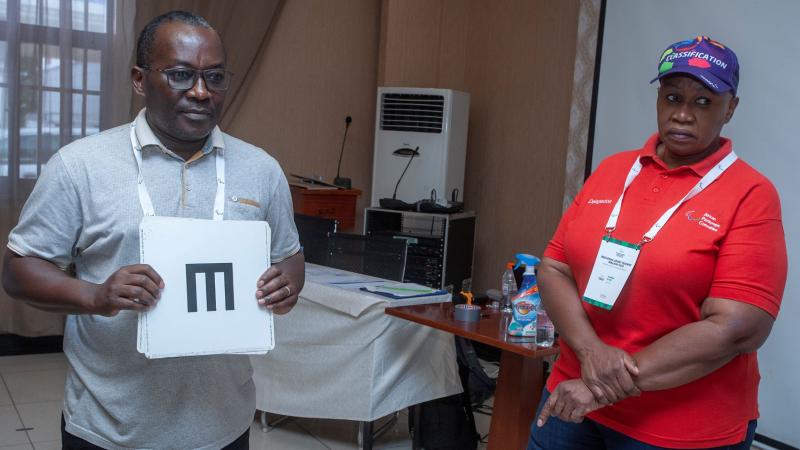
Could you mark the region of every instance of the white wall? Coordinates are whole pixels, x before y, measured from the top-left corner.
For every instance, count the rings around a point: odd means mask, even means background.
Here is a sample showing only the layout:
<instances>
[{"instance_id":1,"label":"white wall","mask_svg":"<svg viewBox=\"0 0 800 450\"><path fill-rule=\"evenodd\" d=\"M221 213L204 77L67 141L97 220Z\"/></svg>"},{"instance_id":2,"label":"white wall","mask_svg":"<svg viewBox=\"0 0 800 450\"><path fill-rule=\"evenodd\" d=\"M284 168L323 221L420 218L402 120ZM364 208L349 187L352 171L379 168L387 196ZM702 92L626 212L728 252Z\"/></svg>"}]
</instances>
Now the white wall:
<instances>
[{"instance_id":1,"label":"white wall","mask_svg":"<svg viewBox=\"0 0 800 450\"><path fill-rule=\"evenodd\" d=\"M759 352L761 374L759 434L796 446L800 446L800 365L800 291L800 189L800 151L797 133L800 128L800 39L797 35L800 0L709 0L699 1L659 0L607 0L592 164L595 168L603 158L616 151L638 148L657 128L655 114L656 87L647 83L656 76L658 59L668 44L703 34L720 41L736 52L741 65L739 90L740 102L734 117L723 131L723 135L732 138L737 154L764 174L776 185L781 197L789 257L789 275L780 315L766 344Z\"/></svg>"}]
</instances>

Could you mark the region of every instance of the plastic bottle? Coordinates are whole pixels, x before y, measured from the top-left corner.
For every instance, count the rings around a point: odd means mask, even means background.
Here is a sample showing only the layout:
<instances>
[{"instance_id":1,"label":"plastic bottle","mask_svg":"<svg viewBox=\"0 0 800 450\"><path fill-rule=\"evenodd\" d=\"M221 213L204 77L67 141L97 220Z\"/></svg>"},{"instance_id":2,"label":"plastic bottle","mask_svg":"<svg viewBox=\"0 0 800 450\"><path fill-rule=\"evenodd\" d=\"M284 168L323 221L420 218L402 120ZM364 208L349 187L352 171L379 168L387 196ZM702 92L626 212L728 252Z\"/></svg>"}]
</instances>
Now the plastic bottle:
<instances>
[{"instance_id":1,"label":"plastic bottle","mask_svg":"<svg viewBox=\"0 0 800 450\"><path fill-rule=\"evenodd\" d=\"M502 302L502 312L512 312L511 299L517 294L517 285L513 270L514 268L514 263L510 262L506 264L506 269L502 276L501 282Z\"/></svg>"},{"instance_id":2,"label":"plastic bottle","mask_svg":"<svg viewBox=\"0 0 800 450\"><path fill-rule=\"evenodd\" d=\"M517 293L512 299L512 308L513 316L508 328L508 334L512 336L527 337L535 340L537 332L537 313L541 300L535 274L535 266L539 264L540 260L535 256L524 254L517 254L517 267L522 264L525 264L525 272L523 275L521 287Z\"/></svg>"},{"instance_id":3,"label":"plastic bottle","mask_svg":"<svg viewBox=\"0 0 800 450\"><path fill-rule=\"evenodd\" d=\"M537 309L537 333L536 342L537 346L546 347L550 347L554 344L555 334L554 326L547 313L542 302L541 301Z\"/></svg>"}]
</instances>

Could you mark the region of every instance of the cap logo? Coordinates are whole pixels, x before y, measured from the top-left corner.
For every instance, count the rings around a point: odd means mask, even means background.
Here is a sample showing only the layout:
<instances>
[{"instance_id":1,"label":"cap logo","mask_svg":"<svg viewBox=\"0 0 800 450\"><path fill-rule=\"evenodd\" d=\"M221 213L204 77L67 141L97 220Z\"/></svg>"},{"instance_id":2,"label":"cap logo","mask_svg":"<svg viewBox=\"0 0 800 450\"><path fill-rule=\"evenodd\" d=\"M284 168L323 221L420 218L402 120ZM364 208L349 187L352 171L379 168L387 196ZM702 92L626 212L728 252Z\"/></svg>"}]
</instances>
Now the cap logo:
<instances>
[{"instance_id":1,"label":"cap logo","mask_svg":"<svg viewBox=\"0 0 800 450\"><path fill-rule=\"evenodd\" d=\"M690 58L687 63L690 66L701 68L710 68L711 66L709 62L703 59L697 58Z\"/></svg>"},{"instance_id":2,"label":"cap logo","mask_svg":"<svg viewBox=\"0 0 800 450\"><path fill-rule=\"evenodd\" d=\"M653 82L673 72L680 73L687 73L696 77L706 84L706 86L717 92L723 92L731 89L735 95L738 86L739 76L739 66L735 53L724 45L705 36L698 36L694 39L681 41L667 47L661 54L658 65L658 76L650 82Z\"/></svg>"},{"instance_id":3,"label":"cap logo","mask_svg":"<svg viewBox=\"0 0 800 450\"><path fill-rule=\"evenodd\" d=\"M705 75L699 74L701 75L697 75L701 78L709 85L714 87L715 88L719 89L719 87L717 83L711 80L704 76Z\"/></svg>"},{"instance_id":4,"label":"cap logo","mask_svg":"<svg viewBox=\"0 0 800 450\"><path fill-rule=\"evenodd\" d=\"M680 52L692 50L694 48L703 40L699 37L695 39L682 41L677 43L672 46L675 51Z\"/></svg>"},{"instance_id":5,"label":"cap logo","mask_svg":"<svg viewBox=\"0 0 800 450\"><path fill-rule=\"evenodd\" d=\"M714 64L724 69L727 69L727 64L719 59L707 53L692 51L682 51L684 52L673 53L666 56L666 61L673 61L676 59L680 59L689 58L689 65L693 65L696 67L710 67L710 65L702 66L696 65L691 63L692 60L704 60Z\"/></svg>"}]
</instances>

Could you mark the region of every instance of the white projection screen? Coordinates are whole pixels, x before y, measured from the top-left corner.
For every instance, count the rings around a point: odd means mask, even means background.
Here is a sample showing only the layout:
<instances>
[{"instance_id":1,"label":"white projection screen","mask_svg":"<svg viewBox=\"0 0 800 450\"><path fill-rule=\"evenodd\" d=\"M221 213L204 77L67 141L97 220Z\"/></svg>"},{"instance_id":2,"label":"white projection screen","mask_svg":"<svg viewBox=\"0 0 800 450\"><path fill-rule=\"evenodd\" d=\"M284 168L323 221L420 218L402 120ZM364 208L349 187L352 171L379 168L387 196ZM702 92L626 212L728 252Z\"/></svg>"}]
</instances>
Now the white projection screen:
<instances>
[{"instance_id":1,"label":"white projection screen","mask_svg":"<svg viewBox=\"0 0 800 450\"><path fill-rule=\"evenodd\" d=\"M731 47L737 54L741 65L739 90L740 102L734 117L723 131L723 135L732 138L738 155L772 180L780 194L789 256L789 276L779 317L766 344L758 351L761 373L759 435L795 447L800 447L800 332L800 156L797 134L800 130L800 39L797 32L800 27L800 0L606 0L591 164L592 170L608 155L621 150L639 148L656 128L655 106L656 85L647 84L655 76L659 55L670 43L700 35L707 35Z\"/></svg>"}]
</instances>

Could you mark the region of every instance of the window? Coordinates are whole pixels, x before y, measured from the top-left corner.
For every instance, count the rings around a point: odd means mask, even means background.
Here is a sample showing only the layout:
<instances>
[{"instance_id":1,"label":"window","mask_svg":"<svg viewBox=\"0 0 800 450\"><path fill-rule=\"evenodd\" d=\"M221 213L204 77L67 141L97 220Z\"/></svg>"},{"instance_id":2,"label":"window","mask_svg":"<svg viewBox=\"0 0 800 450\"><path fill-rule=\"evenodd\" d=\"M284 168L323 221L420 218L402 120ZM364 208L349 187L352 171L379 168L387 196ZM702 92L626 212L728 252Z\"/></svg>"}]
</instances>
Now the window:
<instances>
[{"instance_id":1,"label":"window","mask_svg":"<svg viewBox=\"0 0 800 450\"><path fill-rule=\"evenodd\" d=\"M108 72L104 66L111 44L110 30L113 30L114 0L0 0L0 40L0 69L0 175L12 183L32 184L41 171L42 167L58 148L76 139L100 131L106 99L100 93L108 83Z\"/></svg>"}]
</instances>

